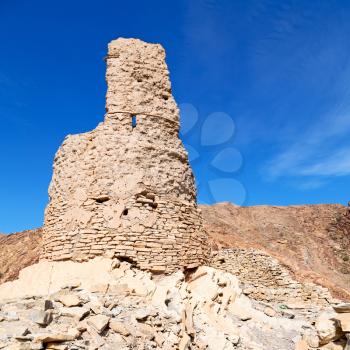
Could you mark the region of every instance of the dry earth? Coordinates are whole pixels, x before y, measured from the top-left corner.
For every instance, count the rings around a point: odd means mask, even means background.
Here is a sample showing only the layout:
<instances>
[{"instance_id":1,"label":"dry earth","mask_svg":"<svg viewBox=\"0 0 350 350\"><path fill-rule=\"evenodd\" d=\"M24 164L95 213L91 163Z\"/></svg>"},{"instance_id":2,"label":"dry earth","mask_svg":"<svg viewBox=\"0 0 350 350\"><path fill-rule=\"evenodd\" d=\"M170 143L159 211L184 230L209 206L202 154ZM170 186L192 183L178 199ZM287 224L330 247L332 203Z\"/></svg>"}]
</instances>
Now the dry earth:
<instances>
[{"instance_id":1,"label":"dry earth","mask_svg":"<svg viewBox=\"0 0 350 350\"><path fill-rule=\"evenodd\" d=\"M349 259L350 237L350 224L347 215L347 207L340 205L310 205L281 207L271 206L238 207L230 203L221 203L210 206L201 205L206 229L214 245L220 248L225 247L253 248L261 250L273 256L292 271L298 280L315 282L331 289L337 297L350 299L350 264Z\"/></svg>"}]
</instances>

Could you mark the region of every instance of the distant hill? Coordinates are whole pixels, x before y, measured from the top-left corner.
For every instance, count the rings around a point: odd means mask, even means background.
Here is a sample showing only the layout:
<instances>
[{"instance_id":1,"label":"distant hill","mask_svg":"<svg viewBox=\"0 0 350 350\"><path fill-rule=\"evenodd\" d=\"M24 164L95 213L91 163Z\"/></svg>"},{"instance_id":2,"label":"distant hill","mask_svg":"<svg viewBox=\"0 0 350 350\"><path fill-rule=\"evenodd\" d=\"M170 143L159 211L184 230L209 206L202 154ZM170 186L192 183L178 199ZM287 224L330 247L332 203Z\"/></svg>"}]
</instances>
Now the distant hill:
<instances>
[{"instance_id":1,"label":"distant hill","mask_svg":"<svg viewBox=\"0 0 350 350\"><path fill-rule=\"evenodd\" d=\"M297 279L313 281L329 288L338 296L350 298L350 219L347 207L340 205L308 205L279 207L275 206L264 206L238 207L228 202L209 206L201 205L206 230L209 234L212 243L216 248L227 247L254 248L262 250L278 259L284 265L292 271Z\"/></svg>"},{"instance_id":2,"label":"distant hill","mask_svg":"<svg viewBox=\"0 0 350 350\"><path fill-rule=\"evenodd\" d=\"M34 229L8 235L0 235L0 283L14 279L17 277L20 270L25 267L33 264L38 261L39 252L41 240L41 229Z\"/></svg>"}]
</instances>

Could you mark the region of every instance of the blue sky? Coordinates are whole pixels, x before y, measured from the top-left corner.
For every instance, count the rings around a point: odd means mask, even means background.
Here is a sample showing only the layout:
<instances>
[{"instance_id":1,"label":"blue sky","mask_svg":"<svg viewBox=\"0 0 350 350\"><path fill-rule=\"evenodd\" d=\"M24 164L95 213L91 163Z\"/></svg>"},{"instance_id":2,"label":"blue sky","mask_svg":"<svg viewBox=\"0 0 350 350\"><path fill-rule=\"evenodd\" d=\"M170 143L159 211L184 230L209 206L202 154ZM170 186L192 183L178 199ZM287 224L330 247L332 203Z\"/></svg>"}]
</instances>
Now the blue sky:
<instances>
[{"instance_id":1,"label":"blue sky","mask_svg":"<svg viewBox=\"0 0 350 350\"><path fill-rule=\"evenodd\" d=\"M1 125L0 152L0 231L5 233L41 226L47 199L47 188L50 180L53 157L65 135L92 130L103 118L106 87L104 77L107 42L118 37L137 37L147 41L160 43L166 48L174 95L181 108L183 140L189 151L199 189L199 202L231 201L243 205L269 204L278 205L313 203L346 203L350 198L350 3L346 1L231 1L194 0L188 1L88 1L0 0L0 117Z\"/></svg>"}]
</instances>

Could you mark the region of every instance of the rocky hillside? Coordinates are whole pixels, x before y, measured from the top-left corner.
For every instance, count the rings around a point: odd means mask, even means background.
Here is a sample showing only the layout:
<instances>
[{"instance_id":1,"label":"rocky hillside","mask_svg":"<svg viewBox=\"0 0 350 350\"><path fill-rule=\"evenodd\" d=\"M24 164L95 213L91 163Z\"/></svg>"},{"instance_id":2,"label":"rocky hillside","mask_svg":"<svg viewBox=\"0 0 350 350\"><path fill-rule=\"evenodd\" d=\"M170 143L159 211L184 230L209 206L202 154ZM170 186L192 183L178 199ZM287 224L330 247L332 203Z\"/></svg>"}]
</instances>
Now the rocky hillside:
<instances>
[{"instance_id":1,"label":"rocky hillside","mask_svg":"<svg viewBox=\"0 0 350 350\"><path fill-rule=\"evenodd\" d=\"M20 270L25 267L38 262L39 248L41 241L41 229L35 229L8 235L0 235L0 283L14 279L17 277Z\"/></svg>"},{"instance_id":2,"label":"rocky hillside","mask_svg":"<svg viewBox=\"0 0 350 350\"><path fill-rule=\"evenodd\" d=\"M282 207L270 206L239 207L229 203L222 203L210 206L201 206L206 228L215 247L253 248L261 250L273 256L291 270L299 280L307 280L315 282L330 288L340 298L350 298L350 220L348 208L341 205L311 205Z\"/></svg>"}]
</instances>

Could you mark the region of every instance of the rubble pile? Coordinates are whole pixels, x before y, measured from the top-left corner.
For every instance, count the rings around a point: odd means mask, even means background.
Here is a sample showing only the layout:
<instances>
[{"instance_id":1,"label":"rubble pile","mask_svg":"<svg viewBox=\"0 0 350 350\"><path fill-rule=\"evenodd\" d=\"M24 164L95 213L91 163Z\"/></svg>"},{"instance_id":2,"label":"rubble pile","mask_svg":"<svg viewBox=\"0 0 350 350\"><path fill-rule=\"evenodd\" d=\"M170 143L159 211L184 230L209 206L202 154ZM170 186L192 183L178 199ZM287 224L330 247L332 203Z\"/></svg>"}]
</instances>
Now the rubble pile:
<instances>
[{"instance_id":1,"label":"rubble pile","mask_svg":"<svg viewBox=\"0 0 350 350\"><path fill-rule=\"evenodd\" d=\"M192 273L179 271L168 275L159 275L139 270L127 262L114 259L99 260L95 258L88 263L53 262L51 270L43 262L21 271L19 280L0 285L0 349L49 349L53 350L108 349L194 349L228 350L233 349L275 350L300 349L344 349L349 330L349 304L335 306L336 313L330 305L309 309L308 317L304 317L305 311L299 307L278 306L250 299L241 289L239 280L233 274L202 265ZM46 271L48 283L40 289L27 285L26 294L14 299L6 299L4 291L12 289L18 291L21 283L27 283L26 274L36 278L39 271ZM94 278L95 270L103 267L100 279Z\"/></svg>"}]
</instances>

